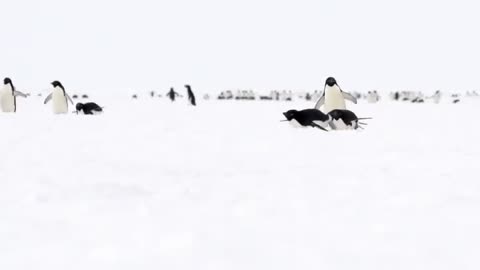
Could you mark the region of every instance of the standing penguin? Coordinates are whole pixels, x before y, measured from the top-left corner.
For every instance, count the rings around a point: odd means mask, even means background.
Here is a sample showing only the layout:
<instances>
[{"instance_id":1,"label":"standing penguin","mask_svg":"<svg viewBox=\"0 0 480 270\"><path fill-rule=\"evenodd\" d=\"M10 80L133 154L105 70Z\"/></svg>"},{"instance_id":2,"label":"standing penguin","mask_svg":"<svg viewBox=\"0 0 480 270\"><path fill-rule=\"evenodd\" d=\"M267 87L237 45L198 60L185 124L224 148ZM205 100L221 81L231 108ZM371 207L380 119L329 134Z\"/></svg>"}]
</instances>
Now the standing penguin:
<instances>
[{"instance_id":1,"label":"standing penguin","mask_svg":"<svg viewBox=\"0 0 480 270\"><path fill-rule=\"evenodd\" d=\"M338 109L346 110L345 99L349 100L355 104L357 103L357 99L350 94L342 91L333 77L329 77L326 81L324 91L321 97L317 102L314 109L320 109L321 106L324 105L324 113L328 113L333 110Z\"/></svg>"},{"instance_id":2,"label":"standing penguin","mask_svg":"<svg viewBox=\"0 0 480 270\"><path fill-rule=\"evenodd\" d=\"M172 100L170 101L174 102L176 97L179 96L180 96L176 91L175 93L174 88L170 88L170 90L167 94L167 96Z\"/></svg>"},{"instance_id":3,"label":"standing penguin","mask_svg":"<svg viewBox=\"0 0 480 270\"><path fill-rule=\"evenodd\" d=\"M70 102L73 106L73 102L69 95L66 93L64 88L62 84L58 81L55 81L51 83L54 88L52 92L46 98L43 104L47 104L51 99L53 103L53 112L56 114L63 114L68 112L68 102Z\"/></svg>"},{"instance_id":4,"label":"standing penguin","mask_svg":"<svg viewBox=\"0 0 480 270\"><path fill-rule=\"evenodd\" d=\"M186 89L187 87L188 98L191 104L191 105L196 106L196 101L195 96L192 90L191 91L191 86L189 85L185 85Z\"/></svg>"},{"instance_id":5,"label":"standing penguin","mask_svg":"<svg viewBox=\"0 0 480 270\"><path fill-rule=\"evenodd\" d=\"M2 112L16 112L16 97L19 96L23 97L27 97L28 96L19 91L16 91L14 86L10 78L8 78L8 77L4 79L4 84L1 90L0 91L0 100L1 108Z\"/></svg>"}]
</instances>

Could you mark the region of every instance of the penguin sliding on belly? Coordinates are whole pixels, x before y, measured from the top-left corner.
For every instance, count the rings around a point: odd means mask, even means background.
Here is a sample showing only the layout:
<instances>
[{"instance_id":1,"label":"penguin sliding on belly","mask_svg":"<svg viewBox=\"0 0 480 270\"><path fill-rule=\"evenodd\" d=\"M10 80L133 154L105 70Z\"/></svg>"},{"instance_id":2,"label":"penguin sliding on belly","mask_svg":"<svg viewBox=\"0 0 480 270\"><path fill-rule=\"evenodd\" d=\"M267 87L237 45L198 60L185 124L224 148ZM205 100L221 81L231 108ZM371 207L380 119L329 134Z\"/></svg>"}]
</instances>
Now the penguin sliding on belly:
<instances>
[{"instance_id":1,"label":"penguin sliding on belly","mask_svg":"<svg viewBox=\"0 0 480 270\"><path fill-rule=\"evenodd\" d=\"M16 112L16 97L19 96L26 98L28 96L23 93L19 91L16 90L10 78L5 78L3 87L0 91L0 105L2 112Z\"/></svg>"},{"instance_id":2,"label":"penguin sliding on belly","mask_svg":"<svg viewBox=\"0 0 480 270\"><path fill-rule=\"evenodd\" d=\"M321 105L324 105L323 112L328 113L333 110L338 109L345 110L346 108L345 99L349 100L355 104L357 103L357 99L350 94L342 91L333 77L329 77L326 81L324 91L321 97L317 102L314 109L320 110Z\"/></svg>"},{"instance_id":3,"label":"penguin sliding on belly","mask_svg":"<svg viewBox=\"0 0 480 270\"><path fill-rule=\"evenodd\" d=\"M363 120L372 119L370 118L358 118L352 111L346 110L341 110L337 109L329 112L328 114L331 118L332 119L329 123L330 127L335 130L339 129L354 129L363 128L363 127L359 125L366 125L366 123L360 122L358 121ZM345 126L341 127L343 128L338 128L338 127L339 122L340 123Z\"/></svg>"},{"instance_id":4,"label":"penguin sliding on belly","mask_svg":"<svg viewBox=\"0 0 480 270\"><path fill-rule=\"evenodd\" d=\"M101 107L97 104L93 102L89 102L84 104L82 103L77 103L76 106L76 112L77 114L81 112L86 115L92 115L99 114L103 112L103 108Z\"/></svg>"},{"instance_id":5,"label":"penguin sliding on belly","mask_svg":"<svg viewBox=\"0 0 480 270\"><path fill-rule=\"evenodd\" d=\"M293 126L298 127L302 126L305 127L315 127L325 131L327 131L326 127L327 127L331 120L331 116L327 115L320 111L315 109L308 109L299 111L295 110L290 110L283 113L286 118Z\"/></svg>"},{"instance_id":6,"label":"penguin sliding on belly","mask_svg":"<svg viewBox=\"0 0 480 270\"><path fill-rule=\"evenodd\" d=\"M365 125L367 124L359 121L360 120L372 119L370 118L359 118L352 112L348 110L333 110L327 114L315 109L307 109L299 111L295 110L290 110L283 113L283 114L290 123L296 127L301 127L299 126L308 127L316 127L325 131L329 131L325 128L329 126L332 130L345 129L353 129L364 128L359 125ZM338 128L338 123L342 123L345 127L341 128Z\"/></svg>"},{"instance_id":7,"label":"penguin sliding on belly","mask_svg":"<svg viewBox=\"0 0 480 270\"><path fill-rule=\"evenodd\" d=\"M58 81L55 81L51 83L54 88L52 92L46 98L43 104L47 104L50 100L52 100L53 106L53 112L56 114L64 114L68 112L68 102L70 102L73 106L73 102L69 95L66 92L62 84Z\"/></svg>"}]
</instances>

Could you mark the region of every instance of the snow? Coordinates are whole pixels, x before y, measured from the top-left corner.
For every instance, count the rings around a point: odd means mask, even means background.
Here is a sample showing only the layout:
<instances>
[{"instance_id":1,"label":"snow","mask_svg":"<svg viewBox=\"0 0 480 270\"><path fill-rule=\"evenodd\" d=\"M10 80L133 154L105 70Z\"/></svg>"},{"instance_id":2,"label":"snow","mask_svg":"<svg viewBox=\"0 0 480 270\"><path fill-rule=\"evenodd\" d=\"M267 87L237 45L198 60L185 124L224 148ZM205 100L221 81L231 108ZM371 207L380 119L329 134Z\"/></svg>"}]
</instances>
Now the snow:
<instances>
[{"instance_id":1,"label":"snow","mask_svg":"<svg viewBox=\"0 0 480 270\"><path fill-rule=\"evenodd\" d=\"M314 107L314 102L272 102L200 101L198 107L186 106L185 98L173 103L161 100L98 97L95 101L105 107L106 113L99 116L69 115L52 115L50 106L42 105L43 98L18 99L18 114L0 114L1 135L0 188L0 269L342 269L479 269L480 244L480 191L479 162L480 152L478 120L480 100L470 99L457 104L414 104L382 102L375 104L346 104L361 117L373 117L364 131L324 132L313 128L296 129L282 121L284 110Z\"/></svg>"}]
</instances>

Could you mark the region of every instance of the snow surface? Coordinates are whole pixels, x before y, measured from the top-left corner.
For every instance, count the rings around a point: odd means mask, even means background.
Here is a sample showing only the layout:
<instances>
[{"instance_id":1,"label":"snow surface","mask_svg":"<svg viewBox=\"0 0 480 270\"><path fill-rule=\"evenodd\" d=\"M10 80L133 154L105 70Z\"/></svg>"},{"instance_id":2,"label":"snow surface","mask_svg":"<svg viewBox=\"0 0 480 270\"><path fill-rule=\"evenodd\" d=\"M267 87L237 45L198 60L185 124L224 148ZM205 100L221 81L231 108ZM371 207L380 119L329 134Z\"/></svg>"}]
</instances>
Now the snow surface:
<instances>
[{"instance_id":1,"label":"snow surface","mask_svg":"<svg viewBox=\"0 0 480 270\"><path fill-rule=\"evenodd\" d=\"M390 103L347 105L361 117L374 117L364 131L324 132L313 128L295 129L282 121L282 111L314 107L314 102L273 102L199 101L199 107L188 107L184 99L172 104L164 100L116 98L94 100L106 107L106 113L100 116L68 115L52 115L50 106L42 105L43 98L33 96L26 100L18 99L18 114L1 114L0 167L0 269L303 269L480 269L480 237L480 130L478 122L480 100L466 100L458 104L416 104Z\"/></svg>"}]
</instances>

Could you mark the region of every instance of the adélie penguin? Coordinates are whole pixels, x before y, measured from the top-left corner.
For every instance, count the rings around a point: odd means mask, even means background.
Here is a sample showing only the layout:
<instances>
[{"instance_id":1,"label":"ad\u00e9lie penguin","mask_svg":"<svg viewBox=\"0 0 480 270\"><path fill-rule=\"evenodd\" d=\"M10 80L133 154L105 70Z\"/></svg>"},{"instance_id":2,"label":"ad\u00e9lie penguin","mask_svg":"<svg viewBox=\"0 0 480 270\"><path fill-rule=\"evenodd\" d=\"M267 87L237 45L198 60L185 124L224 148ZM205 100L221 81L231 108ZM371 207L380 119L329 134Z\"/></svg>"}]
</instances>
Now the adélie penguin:
<instances>
[{"instance_id":1,"label":"ad\u00e9lie penguin","mask_svg":"<svg viewBox=\"0 0 480 270\"><path fill-rule=\"evenodd\" d=\"M196 106L196 101L195 96L192 90L190 85L185 85L185 86L187 89L188 98L191 104L191 105Z\"/></svg>"},{"instance_id":2,"label":"ad\u00e9lie penguin","mask_svg":"<svg viewBox=\"0 0 480 270\"><path fill-rule=\"evenodd\" d=\"M97 104L93 102L90 102L86 103L77 103L76 106L76 112L77 114L81 112L86 115L91 115L98 114L103 112L103 108L101 107Z\"/></svg>"},{"instance_id":3,"label":"ad\u00e9lie penguin","mask_svg":"<svg viewBox=\"0 0 480 270\"><path fill-rule=\"evenodd\" d=\"M4 83L0 91L0 105L2 112L16 112L16 97L19 96L26 98L28 96L27 95L21 92L16 90L10 78L9 79L8 77L4 79Z\"/></svg>"},{"instance_id":4,"label":"ad\u00e9lie penguin","mask_svg":"<svg viewBox=\"0 0 480 270\"><path fill-rule=\"evenodd\" d=\"M329 123L330 127L335 130L342 129L354 129L363 128L359 125L366 125L366 123L360 122L358 121L363 120L372 119L370 118L358 118L352 111L346 110L341 110L337 109L329 112L328 114L331 118L330 117L331 121ZM339 125L340 124L343 126L339 127Z\"/></svg>"},{"instance_id":5,"label":"ad\u00e9lie penguin","mask_svg":"<svg viewBox=\"0 0 480 270\"><path fill-rule=\"evenodd\" d=\"M68 102L70 102L73 106L73 102L69 95L66 93L65 89L62 84L58 81L55 81L51 83L54 88L53 89L52 93L49 94L46 98L43 104L47 104L50 100L52 100L53 106L53 112L56 114L63 114L68 112Z\"/></svg>"},{"instance_id":6,"label":"ad\u00e9lie penguin","mask_svg":"<svg viewBox=\"0 0 480 270\"><path fill-rule=\"evenodd\" d=\"M307 109L299 111L295 110L290 110L283 113L283 114L290 123L296 126L302 126L307 127L309 126L318 128L327 131L326 127L327 127L330 122L332 118L331 116L327 115L320 111L316 109Z\"/></svg>"},{"instance_id":7,"label":"ad\u00e9lie penguin","mask_svg":"<svg viewBox=\"0 0 480 270\"><path fill-rule=\"evenodd\" d=\"M326 81L324 91L322 95L315 105L315 109L319 110L322 105L324 105L323 113L328 113L333 110L338 109L346 110L345 98L355 104L357 103L357 99L353 96L347 92L343 92L339 86L338 86L337 82L334 77L329 77Z\"/></svg>"}]
</instances>

